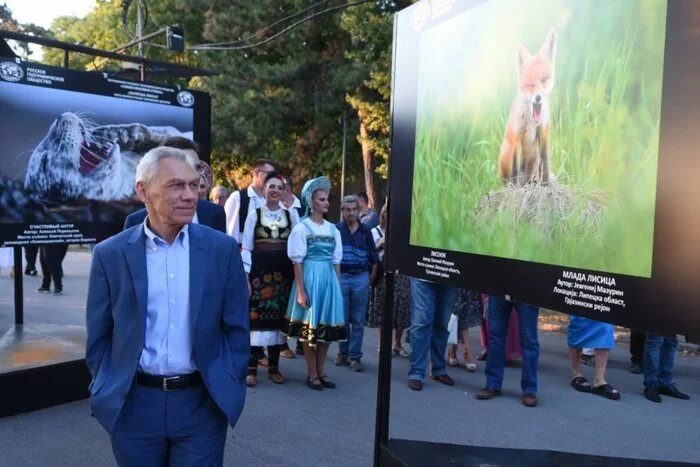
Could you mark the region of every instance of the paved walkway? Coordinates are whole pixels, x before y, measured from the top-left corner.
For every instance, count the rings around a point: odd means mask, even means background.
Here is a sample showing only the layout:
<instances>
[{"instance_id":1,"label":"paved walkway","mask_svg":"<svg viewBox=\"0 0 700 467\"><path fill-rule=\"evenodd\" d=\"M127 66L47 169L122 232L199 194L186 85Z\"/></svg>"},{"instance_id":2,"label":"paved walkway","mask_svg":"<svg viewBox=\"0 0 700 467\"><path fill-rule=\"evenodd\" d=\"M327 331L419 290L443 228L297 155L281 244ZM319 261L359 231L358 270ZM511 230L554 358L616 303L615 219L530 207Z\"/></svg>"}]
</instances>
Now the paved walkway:
<instances>
[{"instance_id":1,"label":"paved walkway","mask_svg":"<svg viewBox=\"0 0 700 467\"><path fill-rule=\"evenodd\" d=\"M412 392L406 385L408 361L398 358L393 359L392 387L391 437L472 445L543 449L648 459L700 462L700 359L680 355L677 359L675 378L680 388L692 396L690 402L664 398L662 405L646 401L641 392L641 377L628 373L628 348L622 345L613 352L608 378L622 393L621 401L611 401L592 395L575 392L570 386L565 336L555 333L541 333L542 352L540 368L540 406L532 410L519 404L519 368L507 369L503 397L489 401L477 401L473 396L484 385L483 364L475 375L459 369L450 370L458 385L449 388L433 381L427 381L422 392ZM329 374L338 384L338 389L315 392L304 386L304 365L301 359L283 360L281 369L289 381L283 386L275 386L262 375L258 386L249 391L245 410L235 430L229 430L225 462L226 466L370 466L372 461L377 374L376 333L369 329L365 335L365 372L356 373L329 365ZM83 401L0 420L0 466L77 466L114 465L108 437L88 412L87 403ZM27 292L27 322L40 319L57 324L78 324L84 319L85 275L90 253L70 253L66 260L65 296L50 297ZM12 324L11 282L3 277L0 281L0 327ZM478 333L471 332L472 349L478 349ZM333 345L330 357L334 358L337 347Z\"/></svg>"}]
</instances>

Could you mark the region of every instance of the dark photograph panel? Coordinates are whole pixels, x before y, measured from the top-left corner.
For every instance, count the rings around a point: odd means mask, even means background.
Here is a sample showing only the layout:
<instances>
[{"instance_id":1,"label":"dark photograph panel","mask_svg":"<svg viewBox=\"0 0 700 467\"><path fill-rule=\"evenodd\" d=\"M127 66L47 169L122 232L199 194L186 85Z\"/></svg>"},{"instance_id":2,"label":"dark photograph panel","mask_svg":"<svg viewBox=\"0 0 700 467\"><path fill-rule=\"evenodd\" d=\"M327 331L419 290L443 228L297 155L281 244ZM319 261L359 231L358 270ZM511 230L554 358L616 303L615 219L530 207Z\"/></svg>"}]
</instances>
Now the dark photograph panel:
<instances>
[{"instance_id":1,"label":"dark photograph panel","mask_svg":"<svg viewBox=\"0 0 700 467\"><path fill-rule=\"evenodd\" d=\"M29 243L92 243L112 234L127 214L140 206L134 195L135 170L139 160L148 151L173 135L195 139L195 116L198 105L208 107L209 101L206 94L147 84L110 79L100 74L78 72L52 67L0 59L0 112L5 116L0 122L0 220L4 227L0 242L7 246ZM208 147L208 141L197 141Z\"/></svg>"},{"instance_id":2,"label":"dark photograph panel","mask_svg":"<svg viewBox=\"0 0 700 467\"><path fill-rule=\"evenodd\" d=\"M693 2L659 0L590 2L553 0L534 18L526 13L529 5L513 0L474 0L454 3L447 9L423 1L397 14L393 83L390 235L392 250L389 255L391 270L627 327L700 338L700 319L695 306L700 288L700 254L697 247L699 187L692 177L700 171L696 148L700 137L686 122L698 121L700 68L696 59L700 41L689 20Z\"/></svg>"}]
</instances>

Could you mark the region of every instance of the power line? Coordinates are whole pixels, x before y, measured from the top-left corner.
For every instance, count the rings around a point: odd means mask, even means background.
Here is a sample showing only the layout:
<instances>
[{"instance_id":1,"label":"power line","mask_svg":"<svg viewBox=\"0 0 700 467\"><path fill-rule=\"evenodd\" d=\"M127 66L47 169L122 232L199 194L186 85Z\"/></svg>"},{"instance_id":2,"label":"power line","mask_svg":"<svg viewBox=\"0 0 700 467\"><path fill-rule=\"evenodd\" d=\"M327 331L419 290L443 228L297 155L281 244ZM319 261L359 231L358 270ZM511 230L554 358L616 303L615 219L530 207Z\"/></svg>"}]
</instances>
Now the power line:
<instances>
[{"instance_id":1,"label":"power line","mask_svg":"<svg viewBox=\"0 0 700 467\"><path fill-rule=\"evenodd\" d=\"M289 31L317 17L342 9L360 5L375 0L360 0L328 8L307 17L290 25L267 39L256 43L242 46L211 46L201 45L188 47L188 50L245 50L261 46L275 39Z\"/></svg>"},{"instance_id":2,"label":"power line","mask_svg":"<svg viewBox=\"0 0 700 467\"><path fill-rule=\"evenodd\" d=\"M231 46L247 41L263 34L263 33L284 22L310 10L324 3L326 3L330 0L321 0L297 12L280 19L272 23L260 30L254 33L235 41L193 45L189 48L209 47L214 46Z\"/></svg>"}]
</instances>

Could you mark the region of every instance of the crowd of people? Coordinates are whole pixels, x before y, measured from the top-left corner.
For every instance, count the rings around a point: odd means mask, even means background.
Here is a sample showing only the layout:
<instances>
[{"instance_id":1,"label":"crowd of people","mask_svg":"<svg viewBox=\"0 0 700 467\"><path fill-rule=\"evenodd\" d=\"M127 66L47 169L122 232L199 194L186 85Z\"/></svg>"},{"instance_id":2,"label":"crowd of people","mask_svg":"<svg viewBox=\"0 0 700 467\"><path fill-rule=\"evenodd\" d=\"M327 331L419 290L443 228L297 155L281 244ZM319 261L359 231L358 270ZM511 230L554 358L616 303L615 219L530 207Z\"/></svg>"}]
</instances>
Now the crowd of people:
<instances>
[{"instance_id":1,"label":"crowd of people","mask_svg":"<svg viewBox=\"0 0 700 467\"><path fill-rule=\"evenodd\" d=\"M522 358L521 401L526 407L538 406L538 307L401 275L394 277L391 330L382 329L386 298L385 260L387 216L386 204L377 214L362 192L341 199L341 222L327 221L332 183L323 176L306 181L296 197L290 177L277 171L273 160L261 159L252 164L252 184L229 194L211 186L211 172L199 159L197 145L183 138L172 138L145 155L136 172L136 193L147 207L128 216L123 232L94 247L88 294L86 359L93 378L90 387L92 413L111 435L115 456L121 465L141 464L147 460L155 464L175 455L186 464L221 464L227 423L234 426L244 406L245 388L259 385L258 370L263 367L273 385L286 384L280 359L302 355L306 366L305 384L315 392L337 388L325 365L330 345L339 345L335 366L363 372L363 343L365 327L393 333L391 355L409 360L408 388L420 392L427 377L444 385L455 385L447 369L459 367L475 373L478 361L484 362L485 385L476 398L486 401L500 395L507 361ZM573 315L569 321L568 342L574 389L618 401L620 393L605 379L609 352L615 345L614 326ZM673 359L677 344L674 338L649 334L644 337L643 357L632 360L632 371L644 373L644 394L650 401L661 402L661 395L688 399L672 382ZM480 326L483 351L478 356L469 348L468 329ZM596 366L592 383L584 375L582 362Z\"/></svg>"}]
</instances>

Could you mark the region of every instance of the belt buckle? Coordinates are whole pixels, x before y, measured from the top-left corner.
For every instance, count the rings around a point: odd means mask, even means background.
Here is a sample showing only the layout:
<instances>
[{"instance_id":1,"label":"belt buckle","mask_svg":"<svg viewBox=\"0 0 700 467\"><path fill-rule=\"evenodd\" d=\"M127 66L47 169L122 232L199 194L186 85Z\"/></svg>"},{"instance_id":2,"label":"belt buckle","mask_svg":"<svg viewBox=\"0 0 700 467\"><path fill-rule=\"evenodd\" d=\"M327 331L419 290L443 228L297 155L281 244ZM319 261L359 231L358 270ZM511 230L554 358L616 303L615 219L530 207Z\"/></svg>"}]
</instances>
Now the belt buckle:
<instances>
[{"instance_id":1,"label":"belt buckle","mask_svg":"<svg viewBox=\"0 0 700 467\"><path fill-rule=\"evenodd\" d=\"M175 390L176 389L170 389L168 386L168 381L176 381L182 378L179 376L174 376L172 377L164 377L163 380L162 386L163 390L167 392Z\"/></svg>"}]
</instances>

